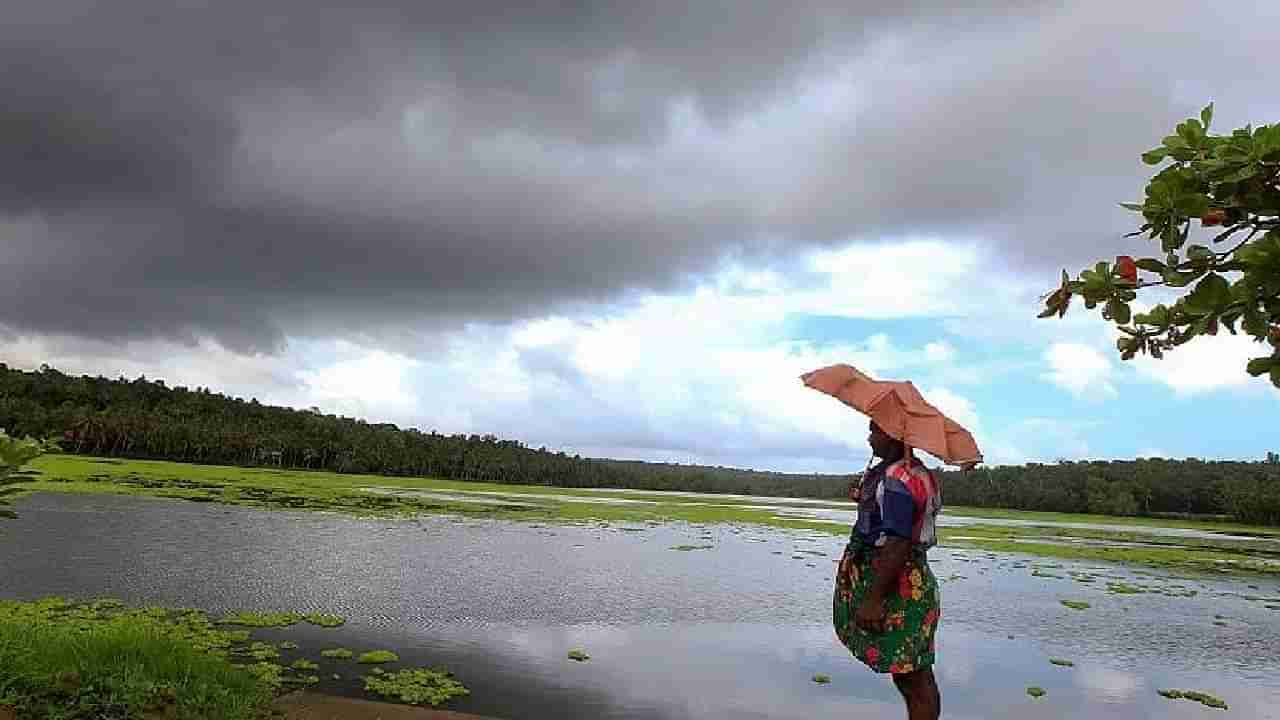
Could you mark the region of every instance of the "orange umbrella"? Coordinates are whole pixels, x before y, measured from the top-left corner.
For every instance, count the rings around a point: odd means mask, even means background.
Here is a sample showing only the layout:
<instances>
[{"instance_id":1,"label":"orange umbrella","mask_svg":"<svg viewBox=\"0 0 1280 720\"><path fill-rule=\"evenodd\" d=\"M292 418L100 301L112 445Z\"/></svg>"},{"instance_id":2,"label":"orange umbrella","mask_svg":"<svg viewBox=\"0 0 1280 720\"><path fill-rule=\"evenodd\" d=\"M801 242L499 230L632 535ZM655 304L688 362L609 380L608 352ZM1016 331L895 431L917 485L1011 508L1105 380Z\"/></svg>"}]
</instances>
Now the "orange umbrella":
<instances>
[{"instance_id":1,"label":"orange umbrella","mask_svg":"<svg viewBox=\"0 0 1280 720\"><path fill-rule=\"evenodd\" d=\"M983 460L971 433L927 402L910 381L876 381L848 364L836 364L806 373L800 377L805 385L834 397L868 416L889 435L903 442L910 448L923 449L948 464L969 468Z\"/></svg>"}]
</instances>

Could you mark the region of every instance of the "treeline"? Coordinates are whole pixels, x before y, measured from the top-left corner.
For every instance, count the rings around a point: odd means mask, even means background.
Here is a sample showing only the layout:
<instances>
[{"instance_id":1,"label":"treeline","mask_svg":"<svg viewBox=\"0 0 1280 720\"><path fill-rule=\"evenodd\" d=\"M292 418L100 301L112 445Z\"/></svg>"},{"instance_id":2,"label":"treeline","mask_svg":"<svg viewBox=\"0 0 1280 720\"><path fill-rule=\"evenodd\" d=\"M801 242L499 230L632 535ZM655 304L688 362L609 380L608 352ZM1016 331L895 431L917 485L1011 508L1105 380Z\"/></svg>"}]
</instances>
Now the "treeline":
<instances>
[{"instance_id":1,"label":"treeline","mask_svg":"<svg viewBox=\"0 0 1280 720\"><path fill-rule=\"evenodd\" d=\"M852 475L789 474L728 468L581 458L487 435L447 435L304 410L268 406L199 388L168 387L164 382L67 375L46 366L37 371L12 370L0 362L0 425L14 435L57 438L65 451L90 455L392 475L431 476L457 480L570 487L604 487L823 498L843 498ZM1126 515L1184 514L1229 516L1245 522L1280 525L1280 459L1272 453L1266 462L1215 462L1159 460L1066 463L981 469L965 475L948 471L943 477L945 502L950 505Z\"/></svg>"}]
</instances>

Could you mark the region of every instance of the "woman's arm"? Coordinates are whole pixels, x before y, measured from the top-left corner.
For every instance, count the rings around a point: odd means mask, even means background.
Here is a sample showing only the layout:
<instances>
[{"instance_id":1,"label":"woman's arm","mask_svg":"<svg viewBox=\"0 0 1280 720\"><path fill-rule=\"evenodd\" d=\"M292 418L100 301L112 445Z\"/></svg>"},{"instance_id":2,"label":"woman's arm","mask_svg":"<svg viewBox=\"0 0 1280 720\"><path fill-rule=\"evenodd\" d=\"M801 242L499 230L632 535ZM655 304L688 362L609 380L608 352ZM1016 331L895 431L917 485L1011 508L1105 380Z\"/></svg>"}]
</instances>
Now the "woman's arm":
<instances>
[{"instance_id":1,"label":"woman's arm","mask_svg":"<svg viewBox=\"0 0 1280 720\"><path fill-rule=\"evenodd\" d=\"M884 599L895 587L909 557L911 546L910 539L890 536L882 547L878 549L872 560L875 574L875 578L854 617L857 627L870 632L884 632Z\"/></svg>"},{"instance_id":2,"label":"woman's arm","mask_svg":"<svg viewBox=\"0 0 1280 720\"><path fill-rule=\"evenodd\" d=\"M888 476L883 479L876 492L878 503L880 507L884 542L875 552L872 561L875 577L873 584L868 590L855 616L856 625L868 631L879 632L884 631L884 600L896 587L911 552L914 519L918 511L914 497L908 488L896 477Z\"/></svg>"}]
</instances>

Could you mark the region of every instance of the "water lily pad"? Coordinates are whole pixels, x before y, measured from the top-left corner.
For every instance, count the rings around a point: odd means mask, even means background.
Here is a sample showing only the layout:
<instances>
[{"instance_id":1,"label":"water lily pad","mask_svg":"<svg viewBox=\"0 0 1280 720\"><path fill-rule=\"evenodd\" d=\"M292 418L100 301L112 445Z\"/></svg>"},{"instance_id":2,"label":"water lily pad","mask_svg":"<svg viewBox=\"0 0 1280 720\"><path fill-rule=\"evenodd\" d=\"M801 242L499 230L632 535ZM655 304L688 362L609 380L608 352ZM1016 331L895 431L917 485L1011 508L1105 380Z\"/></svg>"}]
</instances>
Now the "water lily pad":
<instances>
[{"instance_id":1,"label":"water lily pad","mask_svg":"<svg viewBox=\"0 0 1280 720\"><path fill-rule=\"evenodd\" d=\"M352 650L344 648L331 648L320 651L320 655L323 657L333 659L349 659L355 656Z\"/></svg>"},{"instance_id":2,"label":"water lily pad","mask_svg":"<svg viewBox=\"0 0 1280 720\"><path fill-rule=\"evenodd\" d=\"M284 641L279 643L278 647L283 650L295 650L299 647L297 643L290 641Z\"/></svg>"},{"instance_id":3,"label":"water lily pad","mask_svg":"<svg viewBox=\"0 0 1280 720\"><path fill-rule=\"evenodd\" d=\"M814 683L823 684L827 684L831 682L831 677L828 675L820 673L814 675L812 679Z\"/></svg>"},{"instance_id":4,"label":"water lily pad","mask_svg":"<svg viewBox=\"0 0 1280 720\"><path fill-rule=\"evenodd\" d=\"M584 662L591 657L582 649L573 649L568 652L567 657L572 660L580 662Z\"/></svg>"},{"instance_id":5,"label":"water lily pad","mask_svg":"<svg viewBox=\"0 0 1280 720\"><path fill-rule=\"evenodd\" d=\"M376 650L363 653L357 658L357 663L368 664L375 664L399 661L399 657L396 653L385 650Z\"/></svg>"},{"instance_id":6,"label":"water lily pad","mask_svg":"<svg viewBox=\"0 0 1280 720\"><path fill-rule=\"evenodd\" d=\"M707 549L712 549L714 545L691 545L683 544L674 546L669 549L679 551L689 551Z\"/></svg>"},{"instance_id":7,"label":"water lily pad","mask_svg":"<svg viewBox=\"0 0 1280 720\"><path fill-rule=\"evenodd\" d=\"M1054 665L1064 667L1074 667L1074 661L1058 658L1050 658L1049 662Z\"/></svg>"},{"instance_id":8,"label":"water lily pad","mask_svg":"<svg viewBox=\"0 0 1280 720\"><path fill-rule=\"evenodd\" d=\"M1078 610L1083 610L1088 609L1092 606L1088 602L1075 600L1060 600L1062 605L1071 609Z\"/></svg>"},{"instance_id":9,"label":"water lily pad","mask_svg":"<svg viewBox=\"0 0 1280 720\"><path fill-rule=\"evenodd\" d=\"M290 666L291 668L301 670L315 670L319 668L318 663L305 659L299 659L293 662Z\"/></svg>"},{"instance_id":10,"label":"water lily pad","mask_svg":"<svg viewBox=\"0 0 1280 720\"><path fill-rule=\"evenodd\" d=\"M1030 696L1037 699L1046 695L1046 691L1042 688L1035 686L1031 686L1026 689L1026 693Z\"/></svg>"}]
</instances>

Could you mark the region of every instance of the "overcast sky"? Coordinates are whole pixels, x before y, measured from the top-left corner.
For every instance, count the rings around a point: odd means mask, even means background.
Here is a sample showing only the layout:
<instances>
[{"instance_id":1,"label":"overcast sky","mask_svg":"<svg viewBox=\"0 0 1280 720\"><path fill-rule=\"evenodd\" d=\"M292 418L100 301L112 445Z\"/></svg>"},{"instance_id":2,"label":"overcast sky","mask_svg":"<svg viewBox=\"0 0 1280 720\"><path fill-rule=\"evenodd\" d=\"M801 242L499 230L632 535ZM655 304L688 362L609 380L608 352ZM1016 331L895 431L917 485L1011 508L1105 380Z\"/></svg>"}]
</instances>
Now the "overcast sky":
<instances>
[{"instance_id":1,"label":"overcast sky","mask_svg":"<svg viewBox=\"0 0 1280 720\"><path fill-rule=\"evenodd\" d=\"M1255 458L1280 447L1280 394L1242 372L1255 347L1235 337L1196 342L1162 362L1119 363L1109 328L1080 309L1063 322L1035 321L1039 294L1056 284L1059 269L1145 248L1120 237L1134 222L1115 202L1137 198L1150 171L1137 156L1211 99L1219 128L1280 121L1274 74L1280 2L988 2L982 11L958 11L950 1L856 2L438 3L380 0L331 9L310 1L43 0L6 9L0 43L0 361L26 368L47 362L67 372L148 377L446 432L488 432L585 454L839 472L866 462L864 421L798 384L797 374L830 362L852 362L886 378L913 378L931 400L974 430L992 462L1151 455Z\"/></svg>"}]
</instances>

